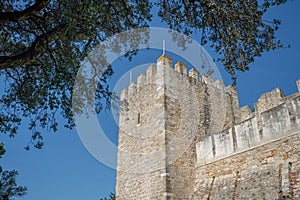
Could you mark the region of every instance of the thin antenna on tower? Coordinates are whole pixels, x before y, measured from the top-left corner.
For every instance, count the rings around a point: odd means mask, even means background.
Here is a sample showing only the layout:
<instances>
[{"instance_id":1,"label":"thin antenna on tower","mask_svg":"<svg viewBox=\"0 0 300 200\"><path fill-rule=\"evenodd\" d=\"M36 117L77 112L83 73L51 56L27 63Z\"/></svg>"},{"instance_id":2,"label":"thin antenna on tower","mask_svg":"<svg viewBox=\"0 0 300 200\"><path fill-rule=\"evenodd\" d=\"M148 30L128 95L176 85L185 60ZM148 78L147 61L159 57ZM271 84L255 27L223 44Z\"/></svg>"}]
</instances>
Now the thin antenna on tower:
<instances>
[{"instance_id":1,"label":"thin antenna on tower","mask_svg":"<svg viewBox=\"0 0 300 200\"><path fill-rule=\"evenodd\" d=\"M163 40L163 55L165 55L165 40Z\"/></svg>"},{"instance_id":2,"label":"thin antenna on tower","mask_svg":"<svg viewBox=\"0 0 300 200\"><path fill-rule=\"evenodd\" d=\"M129 85L132 81L132 73L131 69L129 73L130 78Z\"/></svg>"}]
</instances>

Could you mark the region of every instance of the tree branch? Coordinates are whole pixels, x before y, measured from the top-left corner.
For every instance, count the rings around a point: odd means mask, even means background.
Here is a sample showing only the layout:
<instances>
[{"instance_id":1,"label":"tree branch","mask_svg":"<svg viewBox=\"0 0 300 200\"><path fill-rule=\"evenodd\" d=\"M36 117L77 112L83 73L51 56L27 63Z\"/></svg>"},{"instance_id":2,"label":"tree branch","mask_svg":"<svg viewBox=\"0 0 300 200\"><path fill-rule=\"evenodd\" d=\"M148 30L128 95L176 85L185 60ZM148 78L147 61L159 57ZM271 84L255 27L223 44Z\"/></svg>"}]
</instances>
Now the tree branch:
<instances>
[{"instance_id":1,"label":"tree branch","mask_svg":"<svg viewBox=\"0 0 300 200\"><path fill-rule=\"evenodd\" d=\"M60 25L54 29L41 35L37 37L30 47L28 48L24 51L20 53L15 55L5 56L0 56L0 70L8 68L12 68L26 64L31 62L38 58L43 52L43 48L42 48L51 38L52 40L55 35L59 35L57 33L63 30L65 26L64 25Z\"/></svg>"},{"instance_id":2,"label":"tree branch","mask_svg":"<svg viewBox=\"0 0 300 200\"><path fill-rule=\"evenodd\" d=\"M50 0L36 0L35 4L21 11L5 12L0 12L0 28L7 22L15 22L22 21L31 16L36 14L40 11L45 9L48 5L50 2Z\"/></svg>"}]
</instances>

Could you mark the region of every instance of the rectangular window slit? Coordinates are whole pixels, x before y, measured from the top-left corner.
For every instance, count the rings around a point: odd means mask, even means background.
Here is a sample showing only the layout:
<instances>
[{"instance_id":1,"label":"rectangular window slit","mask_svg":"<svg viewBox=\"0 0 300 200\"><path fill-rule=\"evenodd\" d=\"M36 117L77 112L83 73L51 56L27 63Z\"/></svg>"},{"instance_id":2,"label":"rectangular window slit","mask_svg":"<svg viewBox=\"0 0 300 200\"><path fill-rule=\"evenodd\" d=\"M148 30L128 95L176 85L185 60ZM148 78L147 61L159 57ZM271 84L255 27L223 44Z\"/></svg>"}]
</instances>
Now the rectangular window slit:
<instances>
[{"instance_id":1,"label":"rectangular window slit","mask_svg":"<svg viewBox=\"0 0 300 200\"><path fill-rule=\"evenodd\" d=\"M139 114L138 112L137 123L138 124L140 124L141 120L140 112Z\"/></svg>"}]
</instances>

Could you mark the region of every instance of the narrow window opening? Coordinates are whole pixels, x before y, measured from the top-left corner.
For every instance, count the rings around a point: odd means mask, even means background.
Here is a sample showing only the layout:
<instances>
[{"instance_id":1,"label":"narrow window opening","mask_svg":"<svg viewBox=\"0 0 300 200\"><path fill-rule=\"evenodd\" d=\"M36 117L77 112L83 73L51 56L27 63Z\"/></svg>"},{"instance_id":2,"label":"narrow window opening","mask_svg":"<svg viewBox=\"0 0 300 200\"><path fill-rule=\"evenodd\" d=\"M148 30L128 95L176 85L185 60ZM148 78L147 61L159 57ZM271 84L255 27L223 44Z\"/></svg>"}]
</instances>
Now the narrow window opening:
<instances>
[{"instance_id":1,"label":"narrow window opening","mask_svg":"<svg viewBox=\"0 0 300 200\"><path fill-rule=\"evenodd\" d=\"M138 112L137 120L137 124L140 124L141 120L140 112L139 114Z\"/></svg>"}]
</instances>

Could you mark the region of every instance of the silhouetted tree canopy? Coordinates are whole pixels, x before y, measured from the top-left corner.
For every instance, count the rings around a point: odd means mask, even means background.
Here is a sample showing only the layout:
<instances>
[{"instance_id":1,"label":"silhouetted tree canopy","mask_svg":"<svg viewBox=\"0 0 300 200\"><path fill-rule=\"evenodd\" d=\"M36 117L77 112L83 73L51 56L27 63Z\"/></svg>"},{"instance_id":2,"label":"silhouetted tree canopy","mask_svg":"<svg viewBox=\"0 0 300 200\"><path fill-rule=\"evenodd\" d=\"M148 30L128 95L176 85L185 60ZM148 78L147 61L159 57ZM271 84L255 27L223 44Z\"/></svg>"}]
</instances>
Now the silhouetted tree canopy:
<instances>
[{"instance_id":1,"label":"silhouetted tree canopy","mask_svg":"<svg viewBox=\"0 0 300 200\"><path fill-rule=\"evenodd\" d=\"M235 82L236 71L247 71L249 63L253 62L255 57L261 56L262 52L277 49L283 47L279 40L277 40L274 34L279 27L280 23L279 19L267 20L263 19L263 16L271 6L280 5L288 0L265 0L261 1L249 0L240 1L228 0L174 0L172 1L160 1L156 4L160 7L158 14L164 22L168 24L170 28L186 34L189 34L196 30L201 30L201 36L200 40L202 45L209 44L220 56L219 60L224 64L225 68L232 76Z\"/></svg>"},{"instance_id":2,"label":"silhouetted tree canopy","mask_svg":"<svg viewBox=\"0 0 300 200\"><path fill-rule=\"evenodd\" d=\"M91 50L110 36L131 29L148 26L153 17L160 17L170 28L189 35L195 31L201 32L201 44L210 46L220 55L219 59L224 65L235 81L237 71L247 71L250 63L263 52L282 47L280 41L274 36L281 22L277 19L263 19L264 14L273 6L283 4L287 0L264 0L260 1L248 0L238 1L228 0L177 0L169 1L163 0L151 2L145 0L117 1L71 0L8 0L0 2L0 75L5 82L3 95L0 101L0 131L11 136L17 133L18 128L23 118L28 118L29 128L32 132L32 144L39 149L43 145L40 127L50 131L56 131L58 127L57 114L61 115L65 120L61 124L68 128L72 128L74 124L72 117L71 101L72 97L71 92L80 63ZM101 111L103 105L109 101L112 95L107 84L107 80L113 72L109 65L104 71L97 89L98 107L97 112ZM152 6L156 6L159 13L151 13Z\"/></svg>"},{"instance_id":3,"label":"silhouetted tree canopy","mask_svg":"<svg viewBox=\"0 0 300 200\"><path fill-rule=\"evenodd\" d=\"M14 170L6 171L8 170L3 171L1 165L0 168L0 199L3 200L8 200L13 198L14 197L20 197L26 194L27 188L23 186L18 186L16 182L16 178L18 174L19 173L15 170ZM0 158L2 158L2 156L5 152L5 151L3 143L0 143Z\"/></svg>"},{"instance_id":4,"label":"silhouetted tree canopy","mask_svg":"<svg viewBox=\"0 0 300 200\"><path fill-rule=\"evenodd\" d=\"M115 199L115 194L112 193L108 196L110 197L106 197L103 199L103 198L99 200L116 200Z\"/></svg>"},{"instance_id":5,"label":"silhouetted tree canopy","mask_svg":"<svg viewBox=\"0 0 300 200\"><path fill-rule=\"evenodd\" d=\"M150 18L150 3L144 0L122 1L63 0L54 0L20 1L11 0L0 2L0 34L0 74L5 80L5 90L0 103L0 133L6 133L12 136L17 133L18 128L23 118L29 118L29 128L32 132L32 138L31 142L36 148L41 148L43 144L42 140L43 136L38 128L42 127L48 131L57 131L58 124L57 117L58 112L67 120L61 124L70 129L74 126L72 115L71 98L72 88L80 63L90 50L108 37L120 32L145 26ZM105 81L112 75L112 69L107 67L100 80L97 97L110 100L111 94Z\"/></svg>"}]
</instances>

